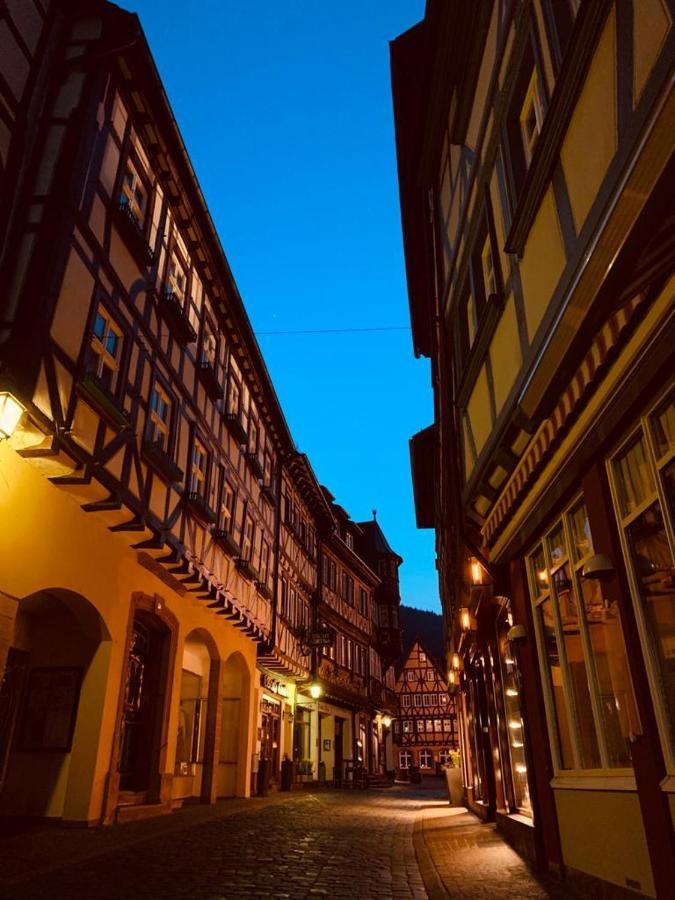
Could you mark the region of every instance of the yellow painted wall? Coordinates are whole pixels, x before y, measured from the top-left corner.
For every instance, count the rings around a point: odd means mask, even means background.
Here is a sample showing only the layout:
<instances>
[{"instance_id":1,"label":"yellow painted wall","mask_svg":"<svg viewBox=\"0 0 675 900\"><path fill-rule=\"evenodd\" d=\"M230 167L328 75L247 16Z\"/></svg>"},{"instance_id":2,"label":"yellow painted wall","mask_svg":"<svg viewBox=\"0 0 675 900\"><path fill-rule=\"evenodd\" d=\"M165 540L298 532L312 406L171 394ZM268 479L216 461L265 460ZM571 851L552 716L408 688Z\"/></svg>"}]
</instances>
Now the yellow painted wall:
<instances>
[{"instance_id":1,"label":"yellow painted wall","mask_svg":"<svg viewBox=\"0 0 675 900\"><path fill-rule=\"evenodd\" d=\"M520 270L529 341L532 342L565 266L565 251L552 188L549 188L543 199L528 238L521 263Z\"/></svg>"},{"instance_id":2,"label":"yellow painted wall","mask_svg":"<svg viewBox=\"0 0 675 900\"><path fill-rule=\"evenodd\" d=\"M556 790L555 795L563 856L566 865L612 883L625 887L627 878L640 883L643 892L654 897L654 886L637 794L630 792L579 790Z\"/></svg>"},{"instance_id":3,"label":"yellow painted wall","mask_svg":"<svg viewBox=\"0 0 675 900\"><path fill-rule=\"evenodd\" d=\"M613 9L604 27L583 88L573 114L561 150L561 159L576 228L580 230L596 197L608 167L617 150L616 53L616 16Z\"/></svg>"},{"instance_id":4,"label":"yellow painted wall","mask_svg":"<svg viewBox=\"0 0 675 900\"><path fill-rule=\"evenodd\" d=\"M633 34L634 38L633 53L634 68L633 77L633 95L634 105L638 103L645 85L663 47L665 41L672 26L672 19L668 10L665 0L636 0L632 5L633 13Z\"/></svg>"},{"instance_id":5,"label":"yellow painted wall","mask_svg":"<svg viewBox=\"0 0 675 900\"><path fill-rule=\"evenodd\" d=\"M511 294L506 302L503 312L496 329L490 347L490 357L492 365L496 411L498 415L514 383L522 365L522 357L520 346L514 299Z\"/></svg>"},{"instance_id":6,"label":"yellow painted wall","mask_svg":"<svg viewBox=\"0 0 675 900\"><path fill-rule=\"evenodd\" d=\"M467 412L470 422L477 455L479 455L488 438L492 428L492 424L486 366L481 368L468 403Z\"/></svg>"},{"instance_id":7,"label":"yellow painted wall","mask_svg":"<svg viewBox=\"0 0 675 900\"><path fill-rule=\"evenodd\" d=\"M24 812L84 821L97 820L101 815L125 659L125 647L131 596L136 591L162 596L166 608L179 620L179 630L170 709L169 740L165 772L173 774L184 637L199 627L212 635L220 658L227 661L235 652L247 669L247 692L252 693L255 680L256 645L189 593L180 596L141 564L122 535L112 534L98 515L83 513L76 497L49 482L31 463L20 458L11 445L21 436L0 443L0 591L3 598L2 611L10 621L12 603L20 611L13 643L30 642L24 598L49 589L61 589L82 596L98 611L109 635L86 667L72 752L52 760L50 796L46 798L39 779L45 766L46 754L24 754L9 761L17 781L4 792L0 802L13 813L20 781L21 804ZM250 721L253 708L250 696L242 698L242 712L240 768L233 787L242 796L248 792L253 728ZM64 664L81 651L76 647L68 648L65 636L45 647L31 645L36 664ZM77 771L77 777L69 780L69 771Z\"/></svg>"}]
</instances>

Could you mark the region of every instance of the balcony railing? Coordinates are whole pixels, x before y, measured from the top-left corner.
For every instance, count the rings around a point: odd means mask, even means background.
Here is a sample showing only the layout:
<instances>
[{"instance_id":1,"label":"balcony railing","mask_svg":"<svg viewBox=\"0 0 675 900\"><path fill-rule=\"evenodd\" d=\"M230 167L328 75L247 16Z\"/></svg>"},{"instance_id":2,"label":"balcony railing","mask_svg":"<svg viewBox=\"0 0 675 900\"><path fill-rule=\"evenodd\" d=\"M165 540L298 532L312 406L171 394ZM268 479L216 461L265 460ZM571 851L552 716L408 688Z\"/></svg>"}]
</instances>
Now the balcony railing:
<instances>
[{"instance_id":1,"label":"balcony railing","mask_svg":"<svg viewBox=\"0 0 675 900\"><path fill-rule=\"evenodd\" d=\"M127 199L123 197L115 207L115 218L117 226L131 253L143 269L151 264L153 257L153 251L147 241L141 224L131 208Z\"/></svg>"},{"instance_id":2,"label":"balcony railing","mask_svg":"<svg viewBox=\"0 0 675 900\"><path fill-rule=\"evenodd\" d=\"M249 558L243 557L239 557L236 562L237 569L247 578L252 581L260 581L260 574Z\"/></svg>"},{"instance_id":3,"label":"balcony railing","mask_svg":"<svg viewBox=\"0 0 675 900\"><path fill-rule=\"evenodd\" d=\"M129 417L120 403L93 373L85 373L77 384L77 391L97 413L119 432L131 426Z\"/></svg>"},{"instance_id":4,"label":"balcony railing","mask_svg":"<svg viewBox=\"0 0 675 900\"><path fill-rule=\"evenodd\" d=\"M217 516L215 512L210 506L205 498L197 492L190 492L187 496L187 501L190 508L198 519L207 524L213 524L216 520Z\"/></svg>"},{"instance_id":5,"label":"balcony railing","mask_svg":"<svg viewBox=\"0 0 675 900\"><path fill-rule=\"evenodd\" d=\"M226 412L225 419L228 429L233 437L240 445L246 443L247 439L247 433L238 415L234 413Z\"/></svg>"},{"instance_id":6,"label":"balcony railing","mask_svg":"<svg viewBox=\"0 0 675 900\"><path fill-rule=\"evenodd\" d=\"M163 292L160 307L160 314L164 317L177 340L183 344L189 344L197 340L197 334L190 321L184 306L184 301L182 297L169 288Z\"/></svg>"},{"instance_id":7,"label":"balcony railing","mask_svg":"<svg viewBox=\"0 0 675 900\"><path fill-rule=\"evenodd\" d=\"M206 391L212 400L216 401L220 399L224 396L224 390L218 378L216 370L211 362L203 356L199 359L198 370L198 376Z\"/></svg>"},{"instance_id":8,"label":"balcony railing","mask_svg":"<svg viewBox=\"0 0 675 900\"><path fill-rule=\"evenodd\" d=\"M237 557L240 552L239 544L236 541L229 530L217 529L213 533L214 539L223 550L231 557Z\"/></svg>"},{"instance_id":9,"label":"balcony railing","mask_svg":"<svg viewBox=\"0 0 675 900\"><path fill-rule=\"evenodd\" d=\"M168 483L174 483L181 482L184 476L183 472L161 445L158 441L144 441L142 447L143 455Z\"/></svg>"}]
</instances>

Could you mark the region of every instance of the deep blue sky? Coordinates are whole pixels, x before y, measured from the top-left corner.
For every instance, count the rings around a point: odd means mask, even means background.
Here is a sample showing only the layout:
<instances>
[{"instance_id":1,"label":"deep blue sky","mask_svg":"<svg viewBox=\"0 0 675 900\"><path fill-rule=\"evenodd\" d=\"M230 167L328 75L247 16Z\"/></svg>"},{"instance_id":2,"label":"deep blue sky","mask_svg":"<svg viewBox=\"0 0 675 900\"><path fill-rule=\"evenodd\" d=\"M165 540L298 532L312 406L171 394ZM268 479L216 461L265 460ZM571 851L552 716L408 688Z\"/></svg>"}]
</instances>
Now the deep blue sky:
<instances>
[{"instance_id":1,"label":"deep blue sky","mask_svg":"<svg viewBox=\"0 0 675 900\"><path fill-rule=\"evenodd\" d=\"M201 185L255 331L402 326L409 324L399 212L389 68L388 42L423 17L424 0L209 0L117 0L139 14ZM403 602L424 608L439 609L432 532L415 528L408 446L408 437L431 422L433 415L428 362L414 359L409 330L377 333L259 337L259 342L298 448L309 455L318 476L355 520L370 518L373 507L392 546L405 558L400 577Z\"/></svg>"}]
</instances>

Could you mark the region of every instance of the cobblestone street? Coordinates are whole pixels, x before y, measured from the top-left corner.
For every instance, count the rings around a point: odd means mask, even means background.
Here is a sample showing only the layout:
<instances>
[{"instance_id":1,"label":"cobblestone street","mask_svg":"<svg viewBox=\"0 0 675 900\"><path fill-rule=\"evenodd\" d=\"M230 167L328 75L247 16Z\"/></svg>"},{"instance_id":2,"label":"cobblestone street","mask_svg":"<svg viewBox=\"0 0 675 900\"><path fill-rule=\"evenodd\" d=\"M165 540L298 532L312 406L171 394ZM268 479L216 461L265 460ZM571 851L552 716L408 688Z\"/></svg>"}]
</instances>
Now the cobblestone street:
<instances>
[{"instance_id":1,"label":"cobblestone street","mask_svg":"<svg viewBox=\"0 0 675 900\"><path fill-rule=\"evenodd\" d=\"M51 827L4 838L0 843L0 867L5 875L0 897L16 900L118 900L122 898L205 898L211 900L245 898L387 898L498 897L548 897L516 854L496 836L491 826L480 826L472 816L448 808L444 792L428 786L421 789L398 787L389 790L361 792L323 790L186 809L168 817L112 828L84 832Z\"/></svg>"}]
</instances>

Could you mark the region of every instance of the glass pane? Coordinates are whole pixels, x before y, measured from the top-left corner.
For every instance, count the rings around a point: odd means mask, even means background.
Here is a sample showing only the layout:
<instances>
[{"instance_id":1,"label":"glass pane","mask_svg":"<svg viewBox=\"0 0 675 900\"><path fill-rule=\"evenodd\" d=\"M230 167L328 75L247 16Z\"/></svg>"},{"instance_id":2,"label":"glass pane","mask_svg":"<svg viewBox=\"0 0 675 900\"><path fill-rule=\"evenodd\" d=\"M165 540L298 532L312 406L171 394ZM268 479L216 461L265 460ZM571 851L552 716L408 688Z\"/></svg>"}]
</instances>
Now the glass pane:
<instances>
[{"instance_id":1,"label":"glass pane","mask_svg":"<svg viewBox=\"0 0 675 900\"><path fill-rule=\"evenodd\" d=\"M641 594L652 645L652 656L656 663L661 685L661 693L667 717L668 737L671 746L675 752L675 733L673 726L675 719L675 573L673 558L667 538L662 513L659 505L656 501L627 528L627 534L632 553L634 570Z\"/></svg>"},{"instance_id":2,"label":"glass pane","mask_svg":"<svg viewBox=\"0 0 675 900\"><path fill-rule=\"evenodd\" d=\"M654 417L653 422L653 430L657 454L657 458L660 458L666 453L675 445L675 397L668 401Z\"/></svg>"},{"instance_id":3,"label":"glass pane","mask_svg":"<svg viewBox=\"0 0 675 900\"><path fill-rule=\"evenodd\" d=\"M99 313L97 313L94 324L94 333L102 342L105 333L106 325L106 319Z\"/></svg>"},{"instance_id":4,"label":"glass pane","mask_svg":"<svg viewBox=\"0 0 675 900\"><path fill-rule=\"evenodd\" d=\"M527 812L531 812L531 803L528 783L524 741L525 737L520 706L519 685L514 657L504 634L500 638L500 656L504 694L504 701L507 725L509 748L514 796L514 803L517 808Z\"/></svg>"},{"instance_id":5,"label":"glass pane","mask_svg":"<svg viewBox=\"0 0 675 900\"><path fill-rule=\"evenodd\" d=\"M654 492L655 488L651 471L647 459L644 437L639 437L615 462L614 466L622 516L628 515L633 511Z\"/></svg>"},{"instance_id":6,"label":"glass pane","mask_svg":"<svg viewBox=\"0 0 675 900\"><path fill-rule=\"evenodd\" d=\"M535 552L531 555L530 560L532 572L532 577L536 596L539 596L548 589L548 574L543 549L540 545Z\"/></svg>"},{"instance_id":7,"label":"glass pane","mask_svg":"<svg viewBox=\"0 0 675 900\"><path fill-rule=\"evenodd\" d=\"M549 598L539 606L546 664L548 669L558 733L561 764L563 769L572 769L574 765L569 718L564 698L561 662L555 632L552 602Z\"/></svg>"},{"instance_id":8,"label":"glass pane","mask_svg":"<svg viewBox=\"0 0 675 900\"><path fill-rule=\"evenodd\" d=\"M582 585L583 599L599 687L603 728L610 767L626 767L631 765L629 736L638 732L638 720L617 603L604 599L601 582L597 580L583 580Z\"/></svg>"},{"instance_id":9,"label":"glass pane","mask_svg":"<svg viewBox=\"0 0 675 900\"><path fill-rule=\"evenodd\" d=\"M562 523L558 523L547 539L548 547L551 559L552 566L555 566L559 563L566 557L567 553L565 545L565 538Z\"/></svg>"},{"instance_id":10,"label":"glass pane","mask_svg":"<svg viewBox=\"0 0 675 900\"><path fill-rule=\"evenodd\" d=\"M592 538L587 513L586 505L582 502L570 515L570 522L574 546L573 549L575 562L589 555L593 552Z\"/></svg>"},{"instance_id":11,"label":"glass pane","mask_svg":"<svg viewBox=\"0 0 675 900\"><path fill-rule=\"evenodd\" d=\"M558 601L570 679L579 729L580 747L582 757L581 763L584 768L599 768L601 763L591 702L587 669L583 649L577 604L570 577L569 563L565 563L553 576Z\"/></svg>"}]
</instances>

